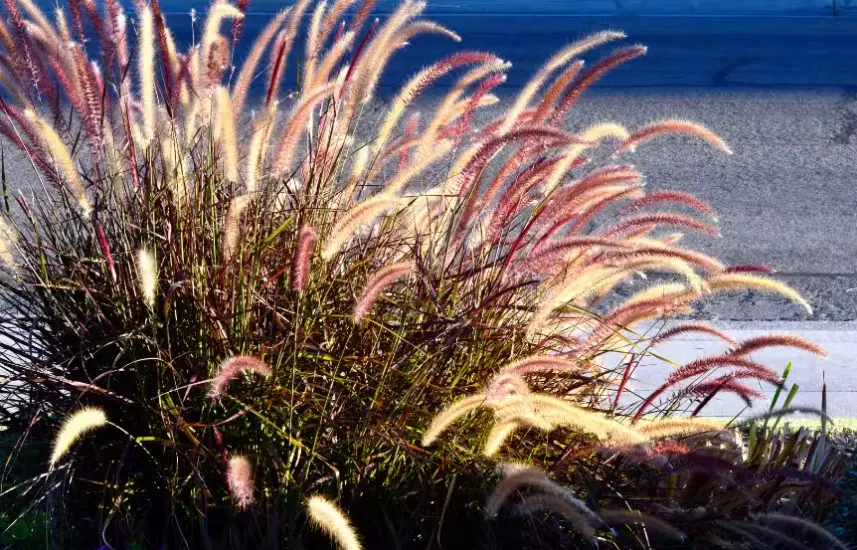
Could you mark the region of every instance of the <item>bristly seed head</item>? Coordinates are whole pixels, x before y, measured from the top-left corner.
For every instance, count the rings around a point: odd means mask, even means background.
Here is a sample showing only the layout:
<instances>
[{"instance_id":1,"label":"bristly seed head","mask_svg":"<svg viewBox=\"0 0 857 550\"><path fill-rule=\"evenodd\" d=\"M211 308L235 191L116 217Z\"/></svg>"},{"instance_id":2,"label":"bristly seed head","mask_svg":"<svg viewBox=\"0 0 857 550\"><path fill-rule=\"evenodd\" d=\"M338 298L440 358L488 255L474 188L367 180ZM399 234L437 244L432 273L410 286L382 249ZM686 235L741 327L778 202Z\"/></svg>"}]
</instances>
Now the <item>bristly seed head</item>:
<instances>
[{"instance_id":1,"label":"bristly seed head","mask_svg":"<svg viewBox=\"0 0 857 550\"><path fill-rule=\"evenodd\" d=\"M146 305L150 308L154 308L158 281L158 268L153 254L146 248L138 249L136 261L140 287Z\"/></svg>"},{"instance_id":2,"label":"bristly seed head","mask_svg":"<svg viewBox=\"0 0 857 550\"><path fill-rule=\"evenodd\" d=\"M247 459L242 456L234 455L229 460L227 470L227 484L236 506L240 509L245 509L251 505L254 501L254 488L252 467Z\"/></svg>"},{"instance_id":3,"label":"bristly seed head","mask_svg":"<svg viewBox=\"0 0 857 550\"><path fill-rule=\"evenodd\" d=\"M50 461L51 468L53 468L59 460L84 433L107 424L107 419L104 413L101 409L93 408L83 408L68 416L59 432L55 441Z\"/></svg>"}]
</instances>

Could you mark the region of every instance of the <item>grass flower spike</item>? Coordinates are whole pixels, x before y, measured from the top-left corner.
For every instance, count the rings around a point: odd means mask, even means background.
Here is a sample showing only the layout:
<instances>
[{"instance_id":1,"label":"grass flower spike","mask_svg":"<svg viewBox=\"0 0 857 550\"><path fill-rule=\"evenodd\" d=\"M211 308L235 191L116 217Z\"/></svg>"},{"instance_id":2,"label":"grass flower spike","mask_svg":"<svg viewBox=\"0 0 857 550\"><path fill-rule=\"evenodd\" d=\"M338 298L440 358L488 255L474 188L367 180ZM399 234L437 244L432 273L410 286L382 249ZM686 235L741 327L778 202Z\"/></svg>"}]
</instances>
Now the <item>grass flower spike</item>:
<instances>
[{"instance_id":1,"label":"grass flower spike","mask_svg":"<svg viewBox=\"0 0 857 550\"><path fill-rule=\"evenodd\" d=\"M149 308L154 308L157 290L158 280L158 270L156 261L154 255L147 249L143 248L137 251L137 271L140 288L144 301Z\"/></svg>"},{"instance_id":2,"label":"grass flower spike","mask_svg":"<svg viewBox=\"0 0 857 550\"><path fill-rule=\"evenodd\" d=\"M235 356L224 361L220 366L210 384L209 397L214 400L219 400L223 395L228 385L238 377L241 373L254 373L266 377L272 376L272 371L270 367L260 360L250 356Z\"/></svg>"},{"instance_id":3,"label":"grass flower spike","mask_svg":"<svg viewBox=\"0 0 857 550\"><path fill-rule=\"evenodd\" d=\"M362 546L349 520L333 502L321 496L312 496L306 502L306 509L311 523L331 538L341 550L361 550Z\"/></svg>"},{"instance_id":4,"label":"grass flower spike","mask_svg":"<svg viewBox=\"0 0 857 550\"><path fill-rule=\"evenodd\" d=\"M69 450L77 440L86 433L107 423L107 418L102 410L94 408L84 408L73 413L67 417L55 440L50 460L50 465L52 469L57 463Z\"/></svg>"},{"instance_id":5,"label":"grass flower spike","mask_svg":"<svg viewBox=\"0 0 857 550\"><path fill-rule=\"evenodd\" d=\"M252 468L248 460L242 456L233 456L228 460L227 477L227 483L236 506L240 509L245 509L251 505L254 501L254 494L253 475Z\"/></svg>"}]
</instances>

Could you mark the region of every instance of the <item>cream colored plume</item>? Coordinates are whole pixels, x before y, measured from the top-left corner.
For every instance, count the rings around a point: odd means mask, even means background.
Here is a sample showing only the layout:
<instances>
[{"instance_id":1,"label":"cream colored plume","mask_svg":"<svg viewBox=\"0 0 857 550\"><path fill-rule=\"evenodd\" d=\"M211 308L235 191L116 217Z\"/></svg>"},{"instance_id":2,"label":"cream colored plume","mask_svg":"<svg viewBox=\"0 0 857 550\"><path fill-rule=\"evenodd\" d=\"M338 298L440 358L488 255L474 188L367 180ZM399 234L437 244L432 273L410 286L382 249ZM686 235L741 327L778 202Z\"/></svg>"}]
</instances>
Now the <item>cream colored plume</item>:
<instances>
[{"instance_id":1,"label":"cream colored plume","mask_svg":"<svg viewBox=\"0 0 857 550\"><path fill-rule=\"evenodd\" d=\"M155 74L154 65L155 61L154 30L153 15L150 6L144 5L140 9L139 66L140 91L143 114L143 127L144 145L148 145L154 140L156 121Z\"/></svg>"},{"instance_id":2,"label":"cream colored plume","mask_svg":"<svg viewBox=\"0 0 857 550\"><path fill-rule=\"evenodd\" d=\"M155 302L158 277L158 271L155 259L152 253L144 248L140 248L137 253L136 264L138 274L141 293L147 306L153 309Z\"/></svg>"},{"instance_id":3,"label":"cream colored plume","mask_svg":"<svg viewBox=\"0 0 857 550\"><path fill-rule=\"evenodd\" d=\"M336 543L341 550L361 550L362 546L351 523L341 510L332 501L320 496L312 496L305 502L310 521Z\"/></svg>"},{"instance_id":4,"label":"cream colored plume","mask_svg":"<svg viewBox=\"0 0 857 550\"><path fill-rule=\"evenodd\" d=\"M69 151L59 136L51 125L35 115L33 111L27 110L24 115L36 124L39 130L43 141L58 166L60 174L64 176L74 197L77 201L81 212L86 218L91 217L92 207Z\"/></svg>"},{"instance_id":5,"label":"cream colored plume","mask_svg":"<svg viewBox=\"0 0 857 550\"><path fill-rule=\"evenodd\" d=\"M329 261L341 248L344 243L352 236L357 229L396 207L400 204L399 199L385 194L366 200L352 207L340 221L332 229L322 251L322 258Z\"/></svg>"},{"instance_id":6,"label":"cream colored plume","mask_svg":"<svg viewBox=\"0 0 857 550\"><path fill-rule=\"evenodd\" d=\"M509 112L505 116L505 120L497 134L503 134L509 131L518 120L520 116L526 109L547 78L558 69L570 62L579 55L593 48L614 40L625 38L625 33L607 30L592 34L568 46L557 53L546 62L520 93Z\"/></svg>"},{"instance_id":7,"label":"cream colored plume","mask_svg":"<svg viewBox=\"0 0 857 550\"><path fill-rule=\"evenodd\" d=\"M14 229L7 221L4 217L0 217L0 261L15 273L19 270L13 254L13 248L18 244L18 234Z\"/></svg>"},{"instance_id":8,"label":"cream colored plume","mask_svg":"<svg viewBox=\"0 0 857 550\"><path fill-rule=\"evenodd\" d=\"M202 40L202 62L207 63L211 47L218 36L220 27L223 21L227 19L240 19L245 16L240 10L231 4L221 1L217 1L209 10L205 25L205 28Z\"/></svg>"},{"instance_id":9,"label":"cream colored plume","mask_svg":"<svg viewBox=\"0 0 857 550\"><path fill-rule=\"evenodd\" d=\"M224 161L226 177L231 182L237 182L238 178L238 148L235 127L235 120L232 108L232 102L228 91L225 87L220 86L217 93L218 105L218 132L222 140L224 155Z\"/></svg>"},{"instance_id":10,"label":"cream colored plume","mask_svg":"<svg viewBox=\"0 0 857 550\"><path fill-rule=\"evenodd\" d=\"M50 467L53 468L62 456L64 456L77 440L84 434L107 423L107 418L102 410L95 408L83 408L70 415L63 424L55 440L52 453L50 460Z\"/></svg>"}]
</instances>

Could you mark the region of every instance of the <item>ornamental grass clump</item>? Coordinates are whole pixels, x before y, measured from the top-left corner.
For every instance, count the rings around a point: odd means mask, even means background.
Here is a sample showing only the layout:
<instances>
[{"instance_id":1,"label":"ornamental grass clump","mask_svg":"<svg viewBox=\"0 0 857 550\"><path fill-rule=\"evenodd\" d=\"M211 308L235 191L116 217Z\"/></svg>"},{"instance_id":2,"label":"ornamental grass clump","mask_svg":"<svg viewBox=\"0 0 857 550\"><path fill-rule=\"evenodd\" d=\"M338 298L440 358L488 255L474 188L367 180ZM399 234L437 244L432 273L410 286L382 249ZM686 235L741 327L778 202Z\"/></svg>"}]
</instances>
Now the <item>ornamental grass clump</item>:
<instances>
[{"instance_id":1,"label":"ornamental grass clump","mask_svg":"<svg viewBox=\"0 0 857 550\"><path fill-rule=\"evenodd\" d=\"M477 511L495 480L493 457L514 461L553 456L557 463L607 448L636 457L684 447L670 438L697 436L711 427L698 421L644 424L727 391L752 399L749 383L777 384L767 367L754 363L751 352L771 344L818 350L789 338L734 342L728 356L685 365L651 396L627 400L634 368L651 347L684 330L717 331L694 322L654 340L641 326L691 312L694 302L716 294L752 289L781 296L809 309L797 292L754 269L733 268L680 245L681 230L718 234L712 208L680 191L647 194L633 158L664 133L683 133L725 153L730 149L713 131L693 122L668 120L629 130L614 121L578 129L571 118L576 100L606 71L646 52L642 46L620 49L585 69L581 57L625 36L606 30L575 41L550 59L516 97L498 97L510 63L490 53L468 50L445 57L415 73L387 105L377 98L383 72L400 49L430 33L458 42L456 33L423 17L424 3L404 0L383 20L371 20L375 0L297 1L270 19L242 60L233 55L248 3L214 2L189 45L177 42L157 1L139 2L130 13L117 0L70 2L47 15L29 0L4 0L5 15L0 23L0 133L25 155L33 170L4 180L0 290L4 311L0 423L18 437L16 449L37 449L60 433L54 455L35 465L9 459L21 481L1 494L21 509L45 507L61 547L275 547L295 546L326 531L344 548L404 546L453 533L461 545L489 544L493 527ZM677 534L655 520L628 513L582 512L574 501L549 495L530 498L521 508L531 514L553 509L576 519L587 538L613 536L607 526L622 522ZM85 409L111 421L94 445L70 445L83 430L68 431ZM617 291L648 273L670 277L617 302ZM419 102L432 88L440 100L433 108ZM559 484L577 479L569 471L555 473Z\"/></svg>"}]
</instances>

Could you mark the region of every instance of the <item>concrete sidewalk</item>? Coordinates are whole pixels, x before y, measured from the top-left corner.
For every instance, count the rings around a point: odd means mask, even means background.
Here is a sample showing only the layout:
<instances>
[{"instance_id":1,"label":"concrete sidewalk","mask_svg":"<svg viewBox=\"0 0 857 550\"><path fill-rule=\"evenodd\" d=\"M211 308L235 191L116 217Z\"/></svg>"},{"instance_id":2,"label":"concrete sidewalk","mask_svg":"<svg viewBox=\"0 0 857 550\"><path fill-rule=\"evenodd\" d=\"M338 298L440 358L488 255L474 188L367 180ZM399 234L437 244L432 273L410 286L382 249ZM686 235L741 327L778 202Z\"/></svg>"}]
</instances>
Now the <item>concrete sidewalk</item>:
<instances>
[{"instance_id":1,"label":"concrete sidewalk","mask_svg":"<svg viewBox=\"0 0 857 550\"><path fill-rule=\"evenodd\" d=\"M834 417L857 418L857 323L799 323L778 322L774 323L712 323L738 341L766 334L782 333L801 337L822 345L830 355L825 360L803 351L791 348L773 348L752 354L752 359L781 373L790 361L792 366L787 385L798 384L800 389L791 405L821 408L822 375L826 375L828 414ZM652 351L679 364L685 364L695 359L720 354L728 350L726 343L704 335L688 334L664 343ZM765 394L765 399L757 401L753 409L747 409L743 401L735 395L718 395L704 408L703 415L707 417L728 417L753 415L766 411L775 390L770 384L750 384ZM635 371L631 386L636 394L644 397L660 385L676 367L654 358L646 358ZM780 399L780 406L785 396L785 390Z\"/></svg>"}]
</instances>

